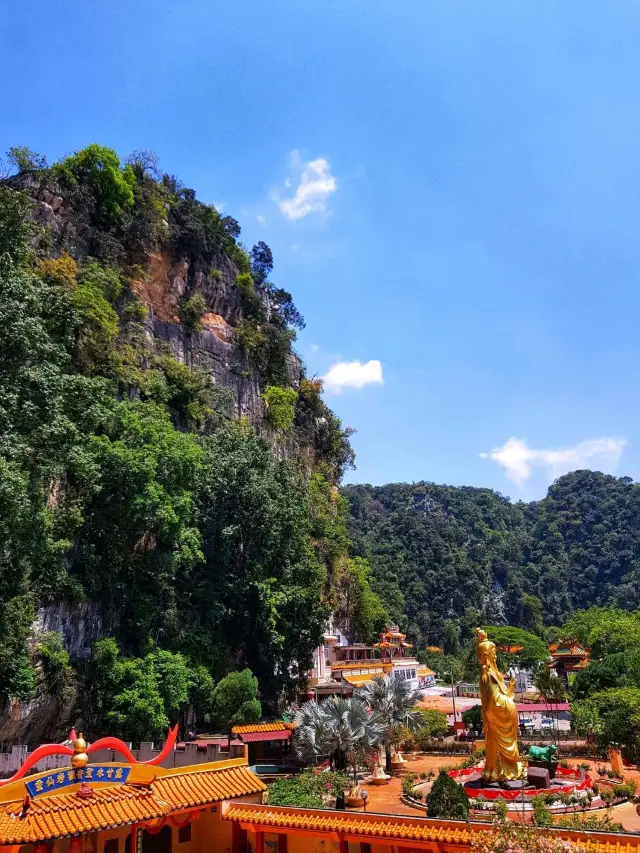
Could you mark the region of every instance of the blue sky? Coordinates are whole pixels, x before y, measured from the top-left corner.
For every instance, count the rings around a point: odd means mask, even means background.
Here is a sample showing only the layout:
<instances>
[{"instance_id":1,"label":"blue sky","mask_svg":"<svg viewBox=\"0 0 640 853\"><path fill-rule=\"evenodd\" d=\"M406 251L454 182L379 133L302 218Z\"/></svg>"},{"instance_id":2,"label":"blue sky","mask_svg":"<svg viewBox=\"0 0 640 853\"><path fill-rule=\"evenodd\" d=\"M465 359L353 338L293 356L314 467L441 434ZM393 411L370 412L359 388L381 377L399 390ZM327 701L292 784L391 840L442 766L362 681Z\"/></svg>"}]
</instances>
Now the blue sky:
<instances>
[{"instance_id":1,"label":"blue sky","mask_svg":"<svg viewBox=\"0 0 640 853\"><path fill-rule=\"evenodd\" d=\"M4 10L0 24L1 148L24 143L54 159L96 140L124 155L136 148L153 148L162 167L240 220L247 245L263 238L275 252L274 282L290 290L308 323L297 344L312 373L328 376L326 400L356 432L357 470L347 478L358 483L419 480L489 486L515 498L539 498L552 478L574 467L594 467L638 477L638 326L640 254L640 6L634 2L483 0L240 0L236 2L137 0L23 0Z\"/></svg>"}]
</instances>

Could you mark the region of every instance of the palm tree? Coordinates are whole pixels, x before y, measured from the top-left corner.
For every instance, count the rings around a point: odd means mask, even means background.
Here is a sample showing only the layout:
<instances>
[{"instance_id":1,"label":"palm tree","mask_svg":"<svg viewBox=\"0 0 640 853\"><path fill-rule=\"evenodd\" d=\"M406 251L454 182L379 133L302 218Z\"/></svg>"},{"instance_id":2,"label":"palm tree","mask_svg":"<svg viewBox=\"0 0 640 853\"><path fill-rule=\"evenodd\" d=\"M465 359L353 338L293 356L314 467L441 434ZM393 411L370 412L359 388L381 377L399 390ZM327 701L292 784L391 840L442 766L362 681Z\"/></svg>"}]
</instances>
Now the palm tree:
<instances>
[{"instance_id":1,"label":"palm tree","mask_svg":"<svg viewBox=\"0 0 640 853\"><path fill-rule=\"evenodd\" d=\"M420 690L413 690L407 681L400 681L392 675L376 677L364 685L359 694L369 707L375 716L384 727L384 736L386 767L387 774L391 771L391 745L394 729L401 724L411 728L415 727L419 720L419 712L415 707L421 696Z\"/></svg>"},{"instance_id":2,"label":"palm tree","mask_svg":"<svg viewBox=\"0 0 640 853\"><path fill-rule=\"evenodd\" d=\"M336 770L345 770L349 762L354 766L354 780L357 767L357 757L360 752L370 752L382 741L384 734L384 727L369 710L365 702L356 697L346 698L336 696L328 698L319 704L315 699L305 703L295 715L296 726L294 744L298 757L310 763L316 763L319 759L328 757Z\"/></svg>"},{"instance_id":3,"label":"palm tree","mask_svg":"<svg viewBox=\"0 0 640 853\"><path fill-rule=\"evenodd\" d=\"M534 677L534 683L538 690L545 700L551 707L566 698L566 689L563 680L549 667L543 664L539 668ZM559 742L559 730L558 713L556 707L556 726L554 732L556 742Z\"/></svg>"}]
</instances>

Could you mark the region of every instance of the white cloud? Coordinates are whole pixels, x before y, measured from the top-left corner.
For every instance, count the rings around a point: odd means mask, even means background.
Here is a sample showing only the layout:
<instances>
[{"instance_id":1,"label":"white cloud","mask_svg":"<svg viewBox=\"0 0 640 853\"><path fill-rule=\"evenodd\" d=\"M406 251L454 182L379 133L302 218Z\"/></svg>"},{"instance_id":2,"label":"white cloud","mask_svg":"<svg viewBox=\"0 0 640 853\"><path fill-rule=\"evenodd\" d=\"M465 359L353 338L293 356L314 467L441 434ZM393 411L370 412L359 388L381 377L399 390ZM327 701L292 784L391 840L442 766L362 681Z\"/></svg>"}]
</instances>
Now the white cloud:
<instances>
[{"instance_id":1,"label":"white cloud","mask_svg":"<svg viewBox=\"0 0 640 853\"><path fill-rule=\"evenodd\" d=\"M626 445L626 439L608 437L586 440L565 448L557 449L536 449L529 447L526 441L512 436L500 447L495 448L489 453L480 453L481 458L489 458L504 468L508 477L513 481L520 485L531 477L533 467L545 469L550 479L554 479L569 471L583 468L615 470Z\"/></svg>"},{"instance_id":2,"label":"white cloud","mask_svg":"<svg viewBox=\"0 0 640 853\"><path fill-rule=\"evenodd\" d=\"M219 201L214 201L213 204L214 207L220 215L223 213L225 209L225 202Z\"/></svg>"},{"instance_id":3,"label":"white cloud","mask_svg":"<svg viewBox=\"0 0 640 853\"><path fill-rule=\"evenodd\" d=\"M291 220L301 219L312 213L324 212L328 198L337 190L337 179L331 173L329 162L323 158L319 158L303 163L298 151L293 151L290 156L291 166L297 174L297 186L292 197L282 199L277 191L272 195L284 216ZM284 183L284 187L289 189L295 184L290 176Z\"/></svg>"},{"instance_id":4,"label":"white cloud","mask_svg":"<svg viewBox=\"0 0 640 853\"><path fill-rule=\"evenodd\" d=\"M317 352L319 349L319 345L315 344L311 344L311 351L313 352Z\"/></svg>"},{"instance_id":5,"label":"white cloud","mask_svg":"<svg viewBox=\"0 0 640 853\"><path fill-rule=\"evenodd\" d=\"M369 384L383 384L382 366L380 360L371 360L365 363L359 361L347 362L338 362L331 367L323 378L325 389L339 394L345 388L355 388L359 389Z\"/></svg>"},{"instance_id":6,"label":"white cloud","mask_svg":"<svg viewBox=\"0 0 640 853\"><path fill-rule=\"evenodd\" d=\"M257 220L260 224L264 224L266 221L265 217L263 215L259 214L257 214Z\"/></svg>"}]
</instances>

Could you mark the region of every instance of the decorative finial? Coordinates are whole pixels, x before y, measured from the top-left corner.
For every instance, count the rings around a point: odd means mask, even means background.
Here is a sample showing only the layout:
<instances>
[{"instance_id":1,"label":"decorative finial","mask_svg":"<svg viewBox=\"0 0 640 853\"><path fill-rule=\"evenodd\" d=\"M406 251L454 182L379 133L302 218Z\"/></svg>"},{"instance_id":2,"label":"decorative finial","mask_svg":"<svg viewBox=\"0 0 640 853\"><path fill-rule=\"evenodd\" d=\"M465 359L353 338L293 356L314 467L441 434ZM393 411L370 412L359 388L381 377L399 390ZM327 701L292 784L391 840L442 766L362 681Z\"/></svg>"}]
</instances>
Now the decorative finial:
<instances>
[{"instance_id":1,"label":"decorative finial","mask_svg":"<svg viewBox=\"0 0 640 853\"><path fill-rule=\"evenodd\" d=\"M74 768L81 768L85 767L89 760L86 752L87 744L81 732L79 736L74 743L74 753L71 759L71 763Z\"/></svg>"}]
</instances>

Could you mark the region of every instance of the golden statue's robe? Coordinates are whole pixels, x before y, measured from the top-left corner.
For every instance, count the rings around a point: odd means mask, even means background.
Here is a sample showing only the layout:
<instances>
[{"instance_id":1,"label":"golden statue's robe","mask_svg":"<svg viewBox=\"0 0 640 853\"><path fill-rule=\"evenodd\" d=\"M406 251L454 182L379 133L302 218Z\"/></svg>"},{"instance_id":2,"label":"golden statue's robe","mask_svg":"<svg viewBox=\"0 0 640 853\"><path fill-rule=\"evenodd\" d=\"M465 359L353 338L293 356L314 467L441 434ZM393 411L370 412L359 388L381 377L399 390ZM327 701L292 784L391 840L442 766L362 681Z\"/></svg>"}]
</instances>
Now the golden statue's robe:
<instances>
[{"instance_id":1,"label":"golden statue's robe","mask_svg":"<svg viewBox=\"0 0 640 853\"><path fill-rule=\"evenodd\" d=\"M514 682L507 686L502 675L497 668L495 644L487 640L484 632L478 630L477 654L481 668L480 689L483 717L483 731L485 742L485 764L483 776L488 779L500 781L517 779L522 776L523 768L518 749L518 716L514 698Z\"/></svg>"}]
</instances>

